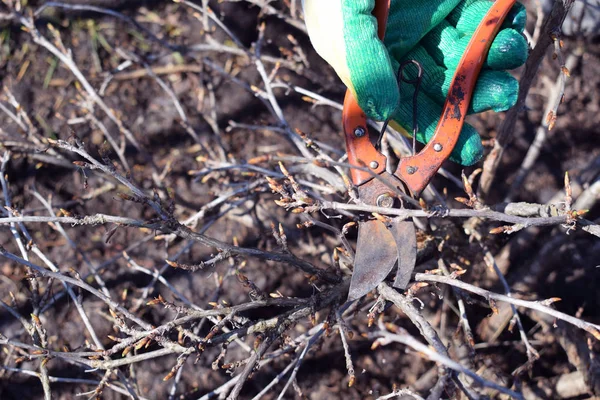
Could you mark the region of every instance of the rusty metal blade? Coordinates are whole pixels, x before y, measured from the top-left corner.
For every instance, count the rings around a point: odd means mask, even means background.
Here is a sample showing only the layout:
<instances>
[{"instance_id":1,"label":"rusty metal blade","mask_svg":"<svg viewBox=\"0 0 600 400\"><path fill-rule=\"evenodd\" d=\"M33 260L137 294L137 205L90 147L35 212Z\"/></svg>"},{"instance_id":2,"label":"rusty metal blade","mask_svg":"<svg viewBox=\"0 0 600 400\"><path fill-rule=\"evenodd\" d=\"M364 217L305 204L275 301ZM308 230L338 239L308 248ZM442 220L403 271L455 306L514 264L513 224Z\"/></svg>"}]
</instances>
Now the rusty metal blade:
<instances>
[{"instance_id":1,"label":"rusty metal blade","mask_svg":"<svg viewBox=\"0 0 600 400\"><path fill-rule=\"evenodd\" d=\"M365 295L376 287L380 282L384 280L393 268L398 257L398 253L396 249L397 243L393 233L389 230L383 222L376 220L364 222L359 225L356 252L354 263L354 271L351 280L348 300L355 300Z\"/></svg>"},{"instance_id":2,"label":"rusty metal blade","mask_svg":"<svg viewBox=\"0 0 600 400\"><path fill-rule=\"evenodd\" d=\"M389 228L396 242L398 262L398 268L393 287L405 290L409 282L416 263L417 245L415 228L413 222L409 220L410 221L394 221Z\"/></svg>"}]
</instances>

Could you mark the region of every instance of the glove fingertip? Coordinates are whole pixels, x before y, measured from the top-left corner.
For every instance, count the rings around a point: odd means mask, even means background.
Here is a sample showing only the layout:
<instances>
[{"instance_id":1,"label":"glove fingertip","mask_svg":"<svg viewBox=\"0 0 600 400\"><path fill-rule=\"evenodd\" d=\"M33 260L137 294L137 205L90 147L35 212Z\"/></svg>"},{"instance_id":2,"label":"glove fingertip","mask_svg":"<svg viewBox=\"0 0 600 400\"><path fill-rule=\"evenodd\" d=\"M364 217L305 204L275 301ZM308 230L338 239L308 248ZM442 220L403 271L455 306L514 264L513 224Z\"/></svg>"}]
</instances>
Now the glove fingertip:
<instances>
[{"instance_id":1,"label":"glove fingertip","mask_svg":"<svg viewBox=\"0 0 600 400\"><path fill-rule=\"evenodd\" d=\"M518 81L507 73L508 77L501 83L497 82L496 88L489 88L490 96L496 100L492 102L491 110L495 112L501 112L506 111L516 104L518 97L519 85ZM498 96L494 95L498 92Z\"/></svg>"},{"instance_id":2,"label":"glove fingertip","mask_svg":"<svg viewBox=\"0 0 600 400\"><path fill-rule=\"evenodd\" d=\"M476 84L472 100L469 109L469 114L479 113L490 110L497 112L505 111L515 105L518 97L519 84L517 80L506 71L483 70Z\"/></svg>"},{"instance_id":3,"label":"glove fingertip","mask_svg":"<svg viewBox=\"0 0 600 400\"><path fill-rule=\"evenodd\" d=\"M529 46L522 34L510 27L499 32L493 42L488 54L485 66L491 69L499 70L514 69L524 64L527 58L529 50Z\"/></svg>"},{"instance_id":4,"label":"glove fingertip","mask_svg":"<svg viewBox=\"0 0 600 400\"><path fill-rule=\"evenodd\" d=\"M450 160L464 166L470 166L475 164L483 157L484 149L478 132L470 124L465 124L462 130L457 143L450 157Z\"/></svg>"}]
</instances>

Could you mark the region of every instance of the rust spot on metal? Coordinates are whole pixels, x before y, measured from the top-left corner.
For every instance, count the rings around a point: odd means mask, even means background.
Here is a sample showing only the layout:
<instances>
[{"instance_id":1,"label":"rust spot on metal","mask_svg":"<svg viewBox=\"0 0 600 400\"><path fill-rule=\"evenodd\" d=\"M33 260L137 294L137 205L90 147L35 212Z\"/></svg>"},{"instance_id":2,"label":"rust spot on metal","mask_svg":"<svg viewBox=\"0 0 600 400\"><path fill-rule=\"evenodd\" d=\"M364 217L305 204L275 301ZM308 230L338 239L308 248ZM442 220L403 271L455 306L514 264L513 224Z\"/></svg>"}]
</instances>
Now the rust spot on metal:
<instances>
[{"instance_id":1,"label":"rust spot on metal","mask_svg":"<svg viewBox=\"0 0 600 400\"><path fill-rule=\"evenodd\" d=\"M485 22L486 26L487 26L499 23L500 17L496 17L491 19L490 19Z\"/></svg>"}]
</instances>

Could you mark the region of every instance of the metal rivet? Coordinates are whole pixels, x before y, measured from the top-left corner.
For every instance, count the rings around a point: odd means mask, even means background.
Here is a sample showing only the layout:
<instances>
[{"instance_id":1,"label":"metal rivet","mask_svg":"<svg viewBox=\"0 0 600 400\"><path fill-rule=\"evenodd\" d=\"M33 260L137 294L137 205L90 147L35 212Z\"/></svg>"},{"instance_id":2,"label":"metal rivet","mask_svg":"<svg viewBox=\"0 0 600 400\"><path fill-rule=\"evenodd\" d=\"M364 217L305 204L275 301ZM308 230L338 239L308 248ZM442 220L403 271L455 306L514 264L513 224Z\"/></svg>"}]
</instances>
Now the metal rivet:
<instances>
[{"instance_id":1,"label":"metal rivet","mask_svg":"<svg viewBox=\"0 0 600 400\"><path fill-rule=\"evenodd\" d=\"M411 166L410 165L407 169L407 173L412 175L413 174L417 171L417 167Z\"/></svg>"},{"instance_id":2,"label":"metal rivet","mask_svg":"<svg viewBox=\"0 0 600 400\"><path fill-rule=\"evenodd\" d=\"M371 169L375 169L379 167L379 166L378 162L374 161L371 161L369 165Z\"/></svg>"},{"instance_id":3,"label":"metal rivet","mask_svg":"<svg viewBox=\"0 0 600 400\"><path fill-rule=\"evenodd\" d=\"M433 149L437 152L438 152L442 151L443 147L440 143L435 143L433 147Z\"/></svg>"},{"instance_id":4,"label":"metal rivet","mask_svg":"<svg viewBox=\"0 0 600 400\"><path fill-rule=\"evenodd\" d=\"M354 135L357 137L363 137L366 133L365 129L359 126L360 127L356 127L354 131Z\"/></svg>"},{"instance_id":5,"label":"metal rivet","mask_svg":"<svg viewBox=\"0 0 600 400\"><path fill-rule=\"evenodd\" d=\"M377 206L380 207L389 208L393 207L394 203L394 198L388 194L381 194L377 199Z\"/></svg>"}]
</instances>

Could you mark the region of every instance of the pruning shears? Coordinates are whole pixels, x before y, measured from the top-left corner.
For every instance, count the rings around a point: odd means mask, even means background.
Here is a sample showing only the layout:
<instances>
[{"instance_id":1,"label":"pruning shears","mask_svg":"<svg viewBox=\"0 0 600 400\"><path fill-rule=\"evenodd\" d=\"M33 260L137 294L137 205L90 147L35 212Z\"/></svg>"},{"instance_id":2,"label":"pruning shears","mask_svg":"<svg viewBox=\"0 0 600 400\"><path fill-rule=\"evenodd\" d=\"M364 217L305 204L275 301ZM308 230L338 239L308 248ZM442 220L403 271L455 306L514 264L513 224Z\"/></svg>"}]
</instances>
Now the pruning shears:
<instances>
[{"instance_id":1,"label":"pruning shears","mask_svg":"<svg viewBox=\"0 0 600 400\"><path fill-rule=\"evenodd\" d=\"M448 92L439 122L431 139L419 153L401 159L394 173L386 172L387 158L372 144L367 127L367 118L350 91L346 92L343 109L343 125L349 164L356 167L351 169L351 178L358 191L359 198L364 204L391 208L400 203L397 193L401 191L414 198L418 197L428 184L455 147L464 122L478 76L492 41L516 0L496 0L475 31L459 63ZM360 222L352 277L350 286L349 300L357 299L367 294L386 278L398 260L398 267L393 287L406 290L416 263L417 244L415 227L412 221L396 218L385 221L377 219ZM373 13L378 22L378 37L383 40L391 0L377 0Z\"/></svg>"}]
</instances>

